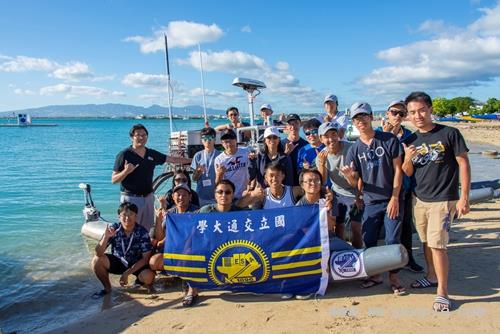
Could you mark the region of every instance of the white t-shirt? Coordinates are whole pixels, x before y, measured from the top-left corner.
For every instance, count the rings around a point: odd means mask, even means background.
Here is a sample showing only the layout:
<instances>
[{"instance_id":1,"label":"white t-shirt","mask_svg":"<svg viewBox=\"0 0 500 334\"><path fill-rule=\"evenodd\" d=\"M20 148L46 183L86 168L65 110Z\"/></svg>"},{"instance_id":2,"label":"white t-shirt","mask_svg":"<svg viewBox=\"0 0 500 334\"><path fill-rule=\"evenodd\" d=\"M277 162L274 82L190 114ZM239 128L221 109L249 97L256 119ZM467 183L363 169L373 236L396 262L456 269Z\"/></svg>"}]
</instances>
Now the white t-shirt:
<instances>
[{"instance_id":1,"label":"white t-shirt","mask_svg":"<svg viewBox=\"0 0 500 334\"><path fill-rule=\"evenodd\" d=\"M215 166L219 165L223 165L226 169L223 179L227 179L234 183L235 187L235 198L241 198L243 192L246 188L248 184L249 180L249 161L248 157L249 151L247 148L243 148L239 147L234 155L229 155L223 152L215 158Z\"/></svg>"},{"instance_id":2,"label":"white t-shirt","mask_svg":"<svg viewBox=\"0 0 500 334\"><path fill-rule=\"evenodd\" d=\"M339 126L339 128L346 129L348 129L347 128L349 121L348 117L344 114L346 113L342 111L337 111L337 113L333 119L332 118L331 122L336 122ZM324 122L324 117L328 115L326 113L322 113L324 114L318 115L317 119L322 123Z\"/></svg>"}]
</instances>

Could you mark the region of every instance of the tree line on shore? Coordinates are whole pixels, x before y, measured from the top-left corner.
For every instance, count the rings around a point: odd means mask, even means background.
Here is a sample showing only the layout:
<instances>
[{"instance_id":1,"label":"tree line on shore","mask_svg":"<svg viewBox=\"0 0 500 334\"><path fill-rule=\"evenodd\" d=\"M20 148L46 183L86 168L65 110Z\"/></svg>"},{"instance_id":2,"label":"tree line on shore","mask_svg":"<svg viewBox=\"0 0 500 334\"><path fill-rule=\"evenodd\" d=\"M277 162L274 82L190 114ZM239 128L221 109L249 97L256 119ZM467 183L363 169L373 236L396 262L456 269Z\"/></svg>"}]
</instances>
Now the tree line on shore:
<instances>
[{"instance_id":1,"label":"tree line on shore","mask_svg":"<svg viewBox=\"0 0 500 334\"><path fill-rule=\"evenodd\" d=\"M478 101L470 97L456 97L451 99L441 98L437 98L433 99L433 109L434 113L438 116L442 116L453 115L458 113L477 114L485 114L500 113L500 100L493 98L489 98L485 104L479 104Z\"/></svg>"}]
</instances>

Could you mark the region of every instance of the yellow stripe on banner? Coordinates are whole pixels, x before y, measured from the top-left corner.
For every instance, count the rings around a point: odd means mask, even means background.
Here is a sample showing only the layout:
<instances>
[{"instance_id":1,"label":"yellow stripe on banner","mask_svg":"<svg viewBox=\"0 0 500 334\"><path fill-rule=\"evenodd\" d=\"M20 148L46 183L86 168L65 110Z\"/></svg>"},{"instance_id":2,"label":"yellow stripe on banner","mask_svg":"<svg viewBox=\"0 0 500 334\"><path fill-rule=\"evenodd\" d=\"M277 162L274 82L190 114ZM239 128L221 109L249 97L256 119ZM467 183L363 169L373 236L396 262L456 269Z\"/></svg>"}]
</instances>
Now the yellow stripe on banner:
<instances>
[{"instance_id":1,"label":"yellow stripe on banner","mask_svg":"<svg viewBox=\"0 0 500 334\"><path fill-rule=\"evenodd\" d=\"M164 270L168 270L184 272L199 273L206 273L206 268L193 267L177 266L163 266Z\"/></svg>"},{"instance_id":2,"label":"yellow stripe on banner","mask_svg":"<svg viewBox=\"0 0 500 334\"><path fill-rule=\"evenodd\" d=\"M184 280L188 280L196 282L208 282L208 279L206 278L189 277L188 277L180 276L178 277Z\"/></svg>"},{"instance_id":3,"label":"yellow stripe on banner","mask_svg":"<svg viewBox=\"0 0 500 334\"><path fill-rule=\"evenodd\" d=\"M205 256L201 255L190 255L184 254L168 253L164 253L163 256L164 259L182 260L195 261L206 261L206 260Z\"/></svg>"},{"instance_id":4,"label":"yellow stripe on banner","mask_svg":"<svg viewBox=\"0 0 500 334\"><path fill-rule=\"evenodd\" d=\"M321 259L314 259L316 260L311 260L294 262L283 264L275 265L271 266L273 271L280 270L289 269L303 267L311 266L319 264L321 261Z\"/></svg>"},{"instance_id":5,"label":"yellow stripe on banner","mask_svg":"<svg viewBox=\"0 0 500 334\"><path fill-rule=\"evenodd\" d=\"M272 258L276 258L292 256L312 253L321 252L321 246L315 246L317 247L312 247L296 249L288 251L273 252L271 255Z\"/></svg>"},{"instance_id":6,"label":"yellow stripe on banner","mask_svg":"<svg viewBox=\"0 0 500 334\"><path fill-rule=\"evenodd\" d=\"M315 270L299 272L296 272L284 274L273 275L272 278L275 279L285 278L303 276L310 275L321 274L322 273L322 269L319 269Z\"/></svg>"}]
</instances>

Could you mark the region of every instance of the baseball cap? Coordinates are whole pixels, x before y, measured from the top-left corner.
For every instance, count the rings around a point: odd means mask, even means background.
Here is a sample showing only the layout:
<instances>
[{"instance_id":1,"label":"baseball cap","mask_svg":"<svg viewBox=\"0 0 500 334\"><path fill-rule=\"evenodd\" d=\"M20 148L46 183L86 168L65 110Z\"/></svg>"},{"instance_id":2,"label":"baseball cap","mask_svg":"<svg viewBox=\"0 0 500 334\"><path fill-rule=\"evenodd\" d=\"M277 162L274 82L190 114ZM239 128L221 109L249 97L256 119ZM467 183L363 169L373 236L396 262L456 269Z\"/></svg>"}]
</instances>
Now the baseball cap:
<instances>
[{"instance_id":1,"label":"baseball cap","mask_svg":"<svg viewBox=\"0 0 500 334\"><path fill-rule=\"evenodd\" d=\"M398 105L402 105L406 110L406 106L404 102L405 101L400 100L396 100L394 101L393 101L388 105L387 110L388 110L392 107Z\"/></svg>"},{"instance_id":2,"label":"baseball cap","mask_svg":"<svg viewBox=\"0 0 500 334\"><path fill-rule=\"evenodd\" d=\"M289 114L286 118L286 122L288 123L289 121L296 120L301 121L301 120L298 114Z\"/></svg>"},{"instance_id":3,"label":"baseball cap","mask_svg":"<svg viewBox=\"0 0 500 334\"><path fill-rule=\"evenodd\" d=\"M318 134L321 136L326 134L329 130L333 130L337 131L338 129L338 124L335 122L326 122L321 124L318 130Z\"/></svg>"},{"instance_id":4,"label":"baseball cap","mask_svg":"<svg viewBox=\"0 0 500 334\"><path fill-rule=\"evenodd\" d=\"M231 129L226 129L221 132L220 140L221 139L237 139L236 133Z\"/></svg>"},{"instance_id":5,"label":"baseball cap","mask_svg":"<svg viewBox=\"0 0 500 334\"><path fill-rule=\"evenodd\" d=\"M367 114L372 115L373 113L370 105L366 102L355 102L350 108L350 115L352 120L356 115L363 114Z\"/></svg>"},{"instance_id":6,"label":"baseball cap","mask_svg":"<svg viewBox=\"0 0 500 334\"><path fill-rule=\"evenodd\" d=\"M323 104L324 103L329 102L333 102L338 103L338 99L336 95L332 94L325 96Z\"/></svg>"},{"instance_id":7,"label":"baseball cap","mask_svg":"<svg viewBox=\"0 0 500 334\"><path fill-rule=\"evenodd\" d=\"M260 108L259 110L268 109L272 111L273 111L272 106L269 104L263 104Z\"/></svg>"},{"instance_id":8,"label":"baseball cap","mask_svg":"<svg viewBox=\"0 0 500 334\"><path fill-rule=\"evenodd\" d=\"M183 183L182 183L178 185L173 188L173 193L174 193L178 190L183 189L187 191L187 192L191 194L192 192L190 188L189 188L187 184Z\"/></svg>"},{"instance_id":9,"label":"baseball cap","mask_svg":"<svg viewBox=\"0 0 500 334\"><path fill-rule=\"evenodd\" d=\"M279 137L280 135L279 131L277 127L272 126L267 128L266 128L264 132L264 138L266 138L270 136L275 136Z\"/></svg>"}]
</instances>

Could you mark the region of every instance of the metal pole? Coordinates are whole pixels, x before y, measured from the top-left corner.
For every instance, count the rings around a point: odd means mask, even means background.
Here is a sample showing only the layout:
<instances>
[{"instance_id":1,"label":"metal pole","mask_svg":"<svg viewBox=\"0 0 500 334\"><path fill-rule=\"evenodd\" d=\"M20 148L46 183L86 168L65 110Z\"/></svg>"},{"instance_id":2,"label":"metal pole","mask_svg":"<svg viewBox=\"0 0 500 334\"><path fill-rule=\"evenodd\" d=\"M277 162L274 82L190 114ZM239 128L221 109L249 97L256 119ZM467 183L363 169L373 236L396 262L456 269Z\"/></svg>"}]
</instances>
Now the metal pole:
<instances>
[{"instance_id":1,"label":"metal pole","mask_svg":"<svg viewBox=\"0 0 500 334\"><path fill-rule=\"evenodd\" d=\"M198 44L199 57L200 61L200 66L201 84L202 92L203 104L204 116L205 126L209 127L208 126L208 123L206 107L205 92L204 85L203 66L201 50L200 44Z\"/></svg>"},{"instance_id":2,"label":"metal pole","mask_svg":"<svg viewBox=\"0 0 500 334\"><path fill-rule=\"evenodd\" d=\"M167 95L169 123L170 131L170 135L171 137L173 132L172 113L172 101L173 99L171 86L170 81L170 70L169 66L168 45L167 36L168 35L164 34L165 46L165 61L166 65L167 87Z\"/></svg>"}]
</instances>

